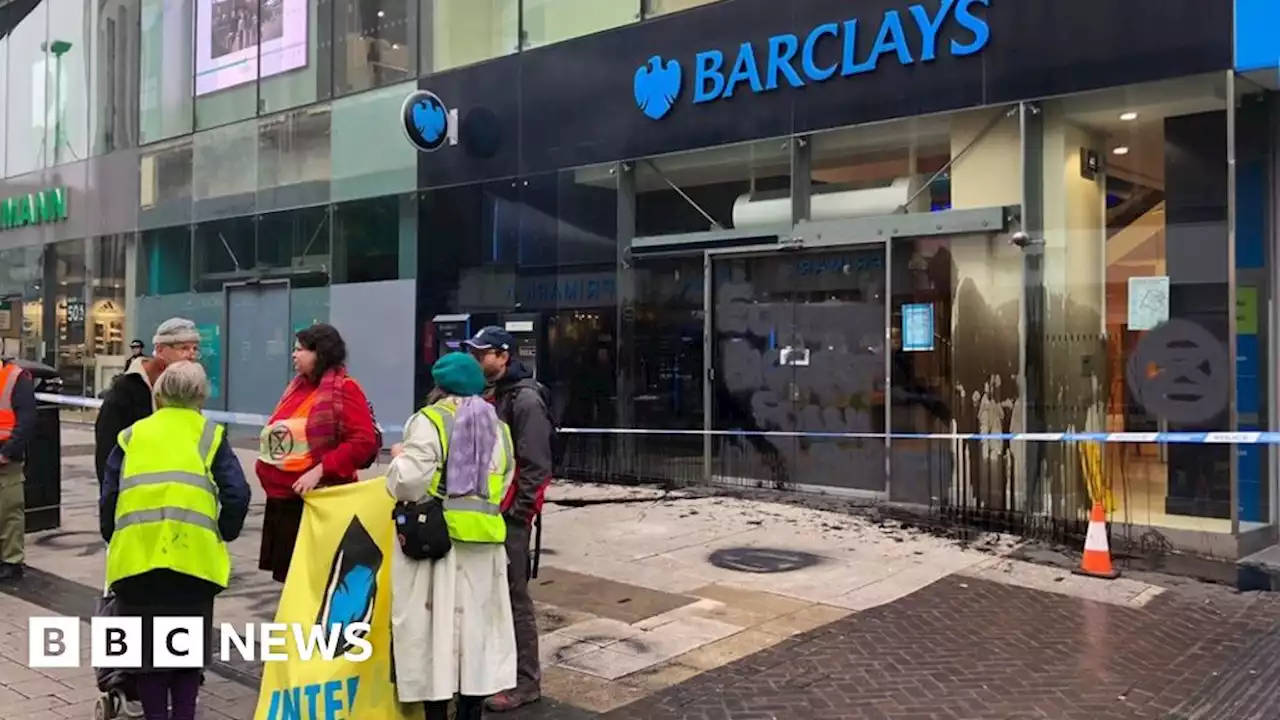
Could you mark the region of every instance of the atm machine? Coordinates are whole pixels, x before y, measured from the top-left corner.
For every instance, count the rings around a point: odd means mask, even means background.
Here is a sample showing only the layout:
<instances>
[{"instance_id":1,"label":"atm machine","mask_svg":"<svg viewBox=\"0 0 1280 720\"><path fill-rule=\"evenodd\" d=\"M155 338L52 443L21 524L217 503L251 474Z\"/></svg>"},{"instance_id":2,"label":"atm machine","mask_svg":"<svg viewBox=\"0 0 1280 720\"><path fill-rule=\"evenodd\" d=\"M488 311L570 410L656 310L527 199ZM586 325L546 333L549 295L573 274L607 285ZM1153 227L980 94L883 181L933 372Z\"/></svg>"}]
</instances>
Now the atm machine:
<instances>
[{"instance_id":1,"label":"atm machine","mask_svg":"<svg viewBox=\"0 0 1280 720\"><path fill-rule=\"evenodd\" d=\"M429 366L444 354L464 349L463 342L471 337L484 326L497 324L496 317L490 314L441 314L433 318L424 342L424 362Z\"/></svg>"},{"instance_id":2,"label":"atm machine","mask_svg":"<svg viewBox=\"0 0 1280 720\"><path fill-rule=\"evenodd\" d=\"M541 313L514 313L504 316L502 325L513 337L515 341L514 355L533 373L534 379L539 379L547 374L542 366L546 363L547 331L545 321Z\"/></svg>"}]
</instances>

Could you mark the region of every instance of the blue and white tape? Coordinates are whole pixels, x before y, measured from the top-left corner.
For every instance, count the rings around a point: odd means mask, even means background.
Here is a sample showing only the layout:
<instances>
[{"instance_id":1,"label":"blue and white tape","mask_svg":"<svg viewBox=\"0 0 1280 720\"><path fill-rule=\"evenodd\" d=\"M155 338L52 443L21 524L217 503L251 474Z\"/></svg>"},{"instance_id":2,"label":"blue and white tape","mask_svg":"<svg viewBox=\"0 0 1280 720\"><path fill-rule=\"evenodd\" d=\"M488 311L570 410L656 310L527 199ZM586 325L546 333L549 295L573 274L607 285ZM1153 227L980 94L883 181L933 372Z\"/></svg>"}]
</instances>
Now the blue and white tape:
<instances>
[{"instance_id":1,"label":"blue and white tape","mask_svg":"<svg viewBox=\"0 0 1280 720\"><path fill-rule=\"evenodd\" d=\"M889 434L860 432L706 430L646 429L634 428L561 428L560 433L583 435L628 435L742 437L746 436L844 440L882 440L887 437L896 440L991 441L1040 443L1082 442L1136 444L1191 444L1280 445L1280 432L1237 431L1140 433L1136 432L1104 433L1078 432L1030 433L893 433ZM264 415L207 410L203 414L214 422L262 428L269 419ZM37 399L44 402L76 407L96 409L103 403L100 399L37 393ZM402 426L383 426L383 432L402 433Z\"/></svg>"}]
</instances>

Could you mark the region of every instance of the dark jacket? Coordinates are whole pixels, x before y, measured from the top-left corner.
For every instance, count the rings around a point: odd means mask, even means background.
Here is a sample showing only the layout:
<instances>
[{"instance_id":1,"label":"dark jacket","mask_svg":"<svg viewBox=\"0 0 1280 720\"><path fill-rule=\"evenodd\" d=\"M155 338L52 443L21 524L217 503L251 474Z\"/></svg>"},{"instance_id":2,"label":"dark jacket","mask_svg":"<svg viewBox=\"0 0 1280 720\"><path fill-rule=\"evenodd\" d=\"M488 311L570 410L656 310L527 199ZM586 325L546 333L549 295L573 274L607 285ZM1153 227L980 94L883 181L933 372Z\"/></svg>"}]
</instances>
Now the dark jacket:
<instances>
[{"instance_id":1,"label":"dark jacket","mask_svg":"<svg viewBox=\"0 0 1280 720\"><path fill-rule=\"evenodd\" d=\"M0 446L0 454L13 463L22 463L26 458L29 444L36 430L37 416L37 403L34 392L34 382L29 372L23 371L19 376L14 385L12 396L12 408L15 415L16 425L10 438Z\"/></svg>"},{"instance_id":2,"label":"dark jacket","mask_svg":"<svg viewBox=\"0 0 1280 720\"><path fill-rule=\"evenodd\" d=\"M212 583L170 570L155 570L141 575L119 581L113 589L122 599L134 604L173 604L198 603L213 597L221 589ZM229 443L224 440L215 452L211 469L214 482L217 487L220 507L218 518L219 533L224 541L231 542L240 536L250 505L251 493L240 462ZM124 454L117 445L109 452L102 483L100 501L100 528L103 539L109 543L114 532L116 511Z\"/></svg>"},{"instance_id":3,"label":"dark jacket","mask_svg":"<svg viewBox=\"0 0 1280 720\"><path fill-rule=\"evenodd\" d=\"M136 367L116 378L106 393L95 423L95 468L100 487L102 486L109 456L117 446L118 434L136 422L151 415L153 411L152 391L143 374L143 362Z\"/></svg>"},{"instance_id":4,"label":"dark jacket","mask_svg":"<svg viewBox=\"0 0 1280 720\"><path fill-rule=\"evenodd\" d=\"M541 510L543 495L553 475L552 423L538 383L526 367L514 357L510 360L506 374L495 383L492 394L497 415L511 427L516 465L516 477L504 504L504 512L510 521L528 523Z\"/></svg>"}]
</instances>

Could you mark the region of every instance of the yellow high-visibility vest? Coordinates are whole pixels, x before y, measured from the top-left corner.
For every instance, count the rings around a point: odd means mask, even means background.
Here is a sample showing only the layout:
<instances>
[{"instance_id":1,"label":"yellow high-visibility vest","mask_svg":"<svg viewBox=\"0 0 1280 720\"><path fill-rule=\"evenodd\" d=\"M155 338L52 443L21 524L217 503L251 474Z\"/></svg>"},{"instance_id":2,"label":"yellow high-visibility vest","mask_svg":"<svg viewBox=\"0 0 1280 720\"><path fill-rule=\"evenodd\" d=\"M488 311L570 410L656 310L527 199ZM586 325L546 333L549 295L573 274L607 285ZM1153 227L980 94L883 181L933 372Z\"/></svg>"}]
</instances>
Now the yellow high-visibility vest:
<instances>
[{"instance_id":1,"label":"yellow high-visibility vest","mask_svg":"<svg viewBox=\"0 0 1280 720\"><path fill-rule=\"evenodd\" d=\"M164 407L120 433L117 440L125 455L115 513L115 528L108 548L107 585L157 569L170 570L200 578L224 588L230 583L230 555L216 523L219 509L218 492L211 471L214 456L225 435L223 427L208 420L199 411Z\"/></svg>"},{"instance_id":2,"label":"yellow high-visibility vest","mask_svg":"<svg viewBox=\"0 0 1280 720\"><path fill-rule=\"evenodd\" d=\"M504 497L506 476L513 462L513 444L509 427L500 421L503 446L503 459L498 471L489 473L484 494L451 497L441 485L445 474L439 469L433 474L427 490L429 495L441 498L450 535L454 541L477 543L505 543L506 523L501 511L501 504ZM452 404L438 403L420 410L438 431L441 443L441 469L448 456L456 409Z\"/></svg>"}]
</instances>

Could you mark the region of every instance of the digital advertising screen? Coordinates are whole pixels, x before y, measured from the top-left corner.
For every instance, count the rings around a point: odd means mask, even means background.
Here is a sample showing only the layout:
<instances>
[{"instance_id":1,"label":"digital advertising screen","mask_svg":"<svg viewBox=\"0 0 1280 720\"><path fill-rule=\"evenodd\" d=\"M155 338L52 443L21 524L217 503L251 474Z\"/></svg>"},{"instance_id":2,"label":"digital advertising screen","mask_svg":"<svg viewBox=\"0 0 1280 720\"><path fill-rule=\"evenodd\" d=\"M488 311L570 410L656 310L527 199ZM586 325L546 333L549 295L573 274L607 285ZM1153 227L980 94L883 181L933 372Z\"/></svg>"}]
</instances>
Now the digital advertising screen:
<instances>
[{"instance_id":1,"label":"digital advertising screen","mask_svg":"<svg viewBox=\"0 0 1280 720\"><path fill-rule=\"evenodd\" d=\"M306 66L308 51L308 0L196 0L196 42L195 95L200 96L252 82L258 78L266 78Z\"/></svg>"},{"instance_id":2,"label":"digital advertising screen","mask_svg":"<svg viewBox=\"0 0 1280 720\"><path fill-rule=\"evenodd\" d=\"M934 350L934 309L932 304L904 304L901 311L902 319L902 349L906 352L926 352Z\"/></svg>"}]
</instances>

